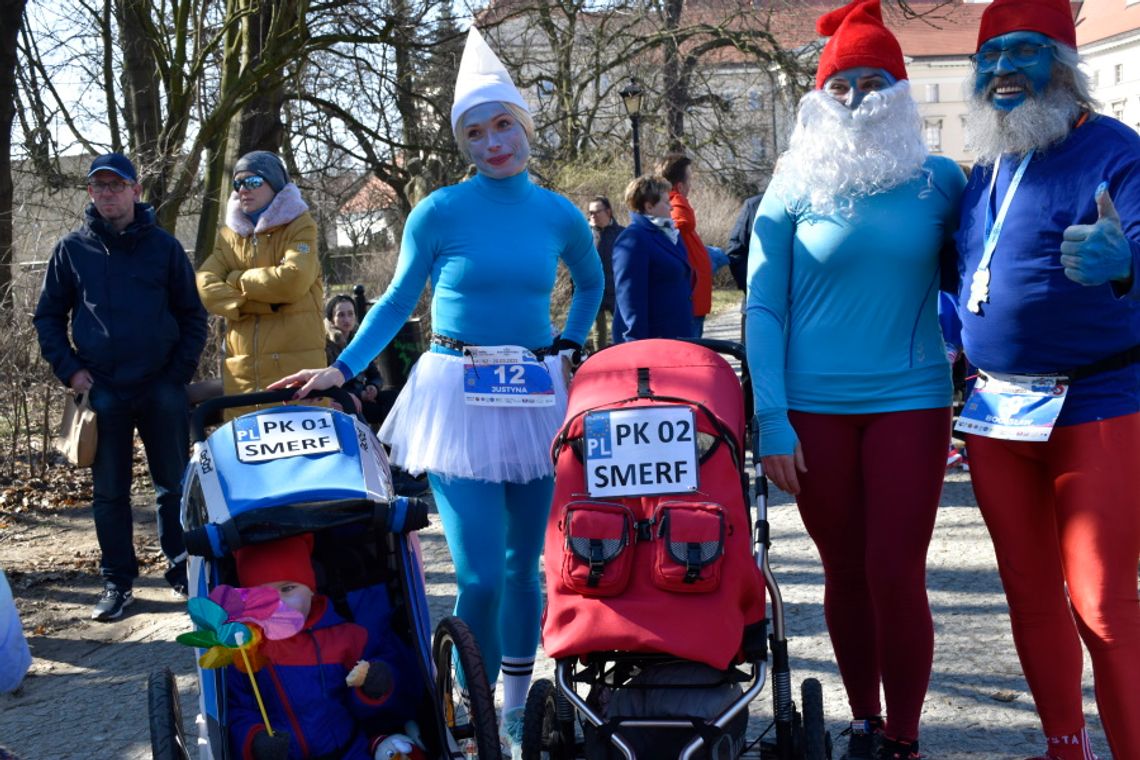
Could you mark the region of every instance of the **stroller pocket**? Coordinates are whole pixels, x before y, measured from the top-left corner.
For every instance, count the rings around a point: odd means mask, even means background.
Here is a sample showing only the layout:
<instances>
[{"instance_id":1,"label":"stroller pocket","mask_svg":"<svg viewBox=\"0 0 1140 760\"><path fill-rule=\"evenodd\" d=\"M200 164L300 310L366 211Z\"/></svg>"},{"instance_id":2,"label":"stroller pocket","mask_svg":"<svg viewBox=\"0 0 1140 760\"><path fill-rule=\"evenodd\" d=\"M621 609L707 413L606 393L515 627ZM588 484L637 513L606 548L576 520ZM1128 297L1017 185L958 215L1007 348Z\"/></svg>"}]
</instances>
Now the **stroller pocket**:
<instances>
[{"instance_id":1,"label":"stroller pocket","mask_svg":"<svg viewBox=\"0 0 1140 760\"><path fill-rule=\"evenodd\" d=\"M561 524L565 537L565 547L562 566L562 582L568 589L585 596L603 597L620 594L628 583L633 563L633 553L630 549L634 536L634 516L630 509L620 504L594 501L579 501L567 504Z\"/></svg>"},{"instance_id":2,"label":"stroller pocket","mask_svg":"<svg viewBox=\"0 0 1140 760\"><path fill-rule=\"evenodd\" d=\"M702 593L715 591L719 587L722 571L726 532L726 520L722 505L709 502L664 502L658 508L655 518L657 527L652 578L654 585L663 590L685 593Z\"/></svg>"}]
</instances>

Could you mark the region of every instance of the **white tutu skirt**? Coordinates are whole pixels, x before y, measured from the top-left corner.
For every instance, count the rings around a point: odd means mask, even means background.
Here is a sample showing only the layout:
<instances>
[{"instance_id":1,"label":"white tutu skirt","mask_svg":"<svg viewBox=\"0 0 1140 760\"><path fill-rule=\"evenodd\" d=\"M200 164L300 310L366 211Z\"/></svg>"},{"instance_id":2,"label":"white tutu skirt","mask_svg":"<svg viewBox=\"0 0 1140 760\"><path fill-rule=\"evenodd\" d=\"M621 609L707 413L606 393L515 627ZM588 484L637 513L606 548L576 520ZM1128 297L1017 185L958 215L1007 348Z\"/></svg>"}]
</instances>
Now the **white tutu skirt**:
<instances>
[{"instance_id":1,"label":"white tutu skirt","mask_svg":"<svg viewBox=\"0 0 1140 760\"><path fill-rule=\"evenodd\" d=\"M549 448L565 417L567 391L560 357L556 355L545 358L544 362L553 380L556 403L545 407L505 407L468 405L464 400L463 385L464 356L430 352L421 356L380 430L379 438L391 447L391 463L415 475L428 471L436 475L485 481L522 483L555 474Z\"/></svg>"}]
</instances>

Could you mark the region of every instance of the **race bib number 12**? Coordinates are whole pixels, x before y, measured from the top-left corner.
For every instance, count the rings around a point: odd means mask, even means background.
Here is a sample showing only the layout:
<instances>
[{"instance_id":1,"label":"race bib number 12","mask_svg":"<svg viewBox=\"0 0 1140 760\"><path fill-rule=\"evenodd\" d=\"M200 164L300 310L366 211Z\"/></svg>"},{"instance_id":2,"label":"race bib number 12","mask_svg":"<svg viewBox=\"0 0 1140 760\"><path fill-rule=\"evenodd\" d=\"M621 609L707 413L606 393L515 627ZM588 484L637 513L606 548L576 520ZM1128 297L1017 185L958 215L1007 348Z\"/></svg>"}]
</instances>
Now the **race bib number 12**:
<instances>
[{"instance_id":1,"label":"race bib number 12","mask_svg":"<svg viewBox=\"0 0 1140 760\"><path fill-rule=\"evenodd\" d=\"M552 378L545 365L529 350L516 346L475 346L466 348L464 371L464 399L467 404L479 406L513 406L530 407L551 406L556 403Z\"/></svg>"}]
</instances>

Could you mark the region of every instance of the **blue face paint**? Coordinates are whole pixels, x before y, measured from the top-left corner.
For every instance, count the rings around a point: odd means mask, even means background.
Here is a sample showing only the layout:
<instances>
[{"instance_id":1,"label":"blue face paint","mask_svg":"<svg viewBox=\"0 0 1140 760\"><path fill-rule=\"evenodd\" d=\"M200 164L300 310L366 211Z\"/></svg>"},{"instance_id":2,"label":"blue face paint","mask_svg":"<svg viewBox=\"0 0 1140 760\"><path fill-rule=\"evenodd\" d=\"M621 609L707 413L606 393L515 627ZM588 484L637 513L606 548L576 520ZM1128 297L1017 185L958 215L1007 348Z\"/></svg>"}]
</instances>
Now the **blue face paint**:
<instances>
[{"instance_id":1,"label":"blue face paint","mask_svg":"<svg viewBox=\"0 0 1140 760\"><path fill-rule=\"evenodd\" d=\"M822 90L851 110L857 109L868 93L885 89L896 83L894 77L885 70L871 67L856 67L838 71L825 81Z\"/></svg>"},{"instance_id":2,"label":"blue face paint","mask_svg":"<svg viewBox=\"0 0 1140 760\"><path fill-rule=\"evenodd\" d=\"M474 106L463 114L463 133L468 145L472 161L480 173L492 178L501 179L519 174L526 168L530 153L529 142L523 127L500 102L491 102Z\"/></svg>"},{"instance_id":3,"label":"blue face paint","mask_svg":"<svg viewBox=\"0 0 1140 760\"><path fill-rule=\"evenodd\" d=\"M1026 31L1018 31L995 37L983 43L973 58L976 71L975 93L983 97L999 110L1009 111L1044 91L1051 80L1054 57L1055 42L1041 33Z\"/></svg>"}]
</instances>

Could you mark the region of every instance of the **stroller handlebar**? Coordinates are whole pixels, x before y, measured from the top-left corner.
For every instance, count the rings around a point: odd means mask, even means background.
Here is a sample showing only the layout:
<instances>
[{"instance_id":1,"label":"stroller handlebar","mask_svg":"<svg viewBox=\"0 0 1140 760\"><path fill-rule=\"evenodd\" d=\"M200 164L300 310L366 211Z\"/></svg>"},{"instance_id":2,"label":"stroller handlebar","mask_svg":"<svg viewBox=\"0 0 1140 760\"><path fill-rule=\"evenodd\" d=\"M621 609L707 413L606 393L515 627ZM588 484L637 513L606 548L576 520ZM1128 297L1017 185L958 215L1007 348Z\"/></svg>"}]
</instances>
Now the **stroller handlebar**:
<instances>
[{"instance_id":1,"label":"stroller handlebar","mask_svg":"<svg viewBox=\"0 0 1140 760\"><path fill-rule=\"evenodd\" d=\"M192 442L200 442L206 439L205 428L216 415L224 409L264 404L280 403L294 400L295 388L281 389L223 396L205 401L196 407L192 417L191 426ZM355 409L351 396L343 387L336 387L325 390L313 391L305 398L330 398L339 403L346 413L353 414Z\"/></svg>"}]
</instances>

